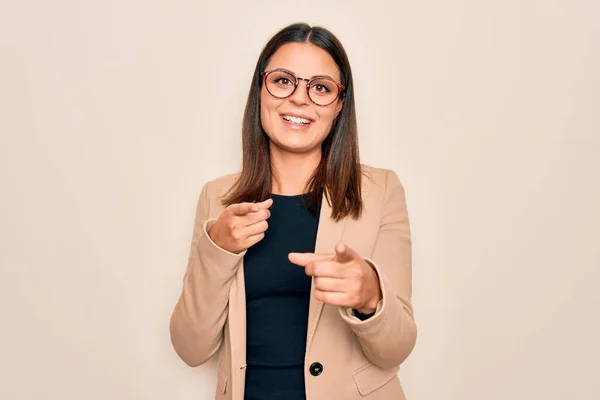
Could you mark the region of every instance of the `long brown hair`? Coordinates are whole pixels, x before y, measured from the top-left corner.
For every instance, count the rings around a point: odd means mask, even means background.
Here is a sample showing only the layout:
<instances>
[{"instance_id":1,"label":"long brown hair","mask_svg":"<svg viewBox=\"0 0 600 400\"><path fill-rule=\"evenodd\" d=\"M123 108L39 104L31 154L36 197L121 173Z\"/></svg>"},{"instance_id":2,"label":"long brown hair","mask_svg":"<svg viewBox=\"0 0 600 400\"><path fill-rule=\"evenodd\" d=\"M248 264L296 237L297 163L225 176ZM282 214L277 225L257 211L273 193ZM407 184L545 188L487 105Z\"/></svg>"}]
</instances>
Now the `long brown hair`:
<instances>
[{"instance_id":1,"label":"long brown hair","mask_svg":"<svg viewBox=\"0 0 600 400\"><path fill-rule=\"evenodd\" d=\"M332 208L332 219L339 220L349 215L357 219L361 215L363 204L361 197L361 169L359 157L358 140L352 74L348 58L340 41L329 31L322 27L313 27L304 23L297 23L285 27L271 38L262 51L257 62L252 81L243 118L242 134L243 146L243 154L242 171L236 183L222 200L225 206L236 203L262 201L270 197L272 174L270 160L269 139L262 127L260 108L260 91L263 83L261 73L265 69L274 53L284 44L294 42L305 42L314 44L329 53L339 68L341 76L341 83L345 88L342 94L344 101L340 114L335 118L330 132L322 144L322 157L307 186L309 190L311 200L308 208L315 214L324 192L328 202Z\"/></svg>"}]
</instances>

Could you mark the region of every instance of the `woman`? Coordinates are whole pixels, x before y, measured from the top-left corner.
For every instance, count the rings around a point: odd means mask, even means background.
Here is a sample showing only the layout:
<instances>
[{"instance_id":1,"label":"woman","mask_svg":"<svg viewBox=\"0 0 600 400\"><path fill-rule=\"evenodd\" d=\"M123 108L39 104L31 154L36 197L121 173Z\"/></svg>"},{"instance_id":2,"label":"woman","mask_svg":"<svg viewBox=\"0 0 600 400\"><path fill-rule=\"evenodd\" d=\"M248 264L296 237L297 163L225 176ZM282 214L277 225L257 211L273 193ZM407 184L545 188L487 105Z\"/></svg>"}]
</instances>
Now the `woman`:
<instances>
[{"instance_id":1,"label":"woman","mask_svg":"<svg viewBox=\"0 0 600 400\"><path fill-rule=\"evenodd\" d=\"M218 365L216 399L251 400L405 399L396 372L415 346L416 330L411 302L411 244L409 223L403 188L395 172L359 164L359 158L352 75L347 55L337 38L326 29L296 23L281 30L265 46L256 65L243 120L243 167L241 173L221 177L205 184L199 198L191 249L181 295L172 316L170 327L174 350L189 366L199 366L218 353Z\"/></svg>"}]
</instances>

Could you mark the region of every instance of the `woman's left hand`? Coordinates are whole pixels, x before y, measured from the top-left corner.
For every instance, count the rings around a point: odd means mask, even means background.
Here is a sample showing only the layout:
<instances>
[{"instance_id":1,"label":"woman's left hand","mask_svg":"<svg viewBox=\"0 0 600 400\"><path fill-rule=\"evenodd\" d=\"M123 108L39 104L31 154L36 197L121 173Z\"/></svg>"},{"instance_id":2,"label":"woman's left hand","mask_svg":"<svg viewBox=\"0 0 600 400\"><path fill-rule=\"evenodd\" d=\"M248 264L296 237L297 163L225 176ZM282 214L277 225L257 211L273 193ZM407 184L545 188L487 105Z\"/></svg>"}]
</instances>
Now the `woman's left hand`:
<instances>
[{"instance_id":1,"label":"woman's left hand","mask_svg":"<svg viewBox=\"0 0 600 400\"><path fill-rule=\"evenodd\" d=\"M369 314L375 312L378 303L382 297L378 276L374 269L359 255L349 247L343 244L338 244L335 248L335 254L325 255L310 253L290 253L288 257L291 262L304 268L307 275L314 277L315 287L315 298L326 304L348 307L358 310L361 314Z\"/></svg>"}]
</instances>

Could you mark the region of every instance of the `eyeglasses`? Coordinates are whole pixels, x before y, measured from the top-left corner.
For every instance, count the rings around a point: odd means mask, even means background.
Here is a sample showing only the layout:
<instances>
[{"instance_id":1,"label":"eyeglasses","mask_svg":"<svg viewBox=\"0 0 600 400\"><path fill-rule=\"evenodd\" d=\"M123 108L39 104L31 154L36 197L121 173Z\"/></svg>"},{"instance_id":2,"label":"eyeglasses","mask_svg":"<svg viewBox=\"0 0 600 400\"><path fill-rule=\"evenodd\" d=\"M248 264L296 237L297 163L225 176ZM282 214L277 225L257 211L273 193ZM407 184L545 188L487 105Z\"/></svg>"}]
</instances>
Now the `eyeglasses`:
<instances>
[{"instance_id":1,"label":"eyeglasses","mask_svg":"<svg viewBox=\"0 0 600 400\"><path fill-rule=\"evenodd\" d=\"M323 76L319 76L309 79L296 77L292 72L284 69L276 69L272 70L261 72L267 91L273 96L277 98L282 99L289 97L295 92L301 80L307 81L306 87L308 96L313 103L320 106L327 106L333 103L340 95L344 91L344 86L338 83L329 77Z\"/></svg>"}]
</instances>

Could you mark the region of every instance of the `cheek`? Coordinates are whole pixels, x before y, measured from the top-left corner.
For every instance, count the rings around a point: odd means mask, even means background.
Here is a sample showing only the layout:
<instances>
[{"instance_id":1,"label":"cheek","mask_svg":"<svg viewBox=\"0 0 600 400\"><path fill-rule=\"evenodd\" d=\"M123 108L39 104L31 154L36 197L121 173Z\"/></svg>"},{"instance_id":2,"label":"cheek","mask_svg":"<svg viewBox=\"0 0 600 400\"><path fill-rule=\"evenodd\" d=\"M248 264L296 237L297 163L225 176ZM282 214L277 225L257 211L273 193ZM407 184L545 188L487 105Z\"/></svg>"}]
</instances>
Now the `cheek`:
<instances>
[{"instance_id":1,"label":"cheek","mask_svg":"<svg viewBox=\"0 0 600 400\"><path fill-rule=\"evenodd\" d=\"M328 123L332 123L335 116L335 108L333 107L327 107L326 109L322 110L320 110L318 114L321 120Z\"/></svg>"},{"instance_id":2,"label":"cheek","mask_svg":"<svg viewBox=\"0 0 600 400\"><path fill-rule=\"evenodd\" d=\"M320 110L316 113L319 117L319 123L327 132L325 133L329 133L329 131L333 123L335 116L335 111L336 111L334 107L329 107Z\"/></svg>"},{"instance_id":3,"label":"cheek","mask_svg":"<svg viewBox=\"0 0 600 400\"><path fill-rule=\"evenodd\" d=\"M277 114L276 110L278 105L273 103L273 99L270 95L265 95L264 88L261 93L260 113L261 123L266 133L270 133L273 122L273 116Z\"/></svg>"},{"instance_id":4,"label":"cheek","mask_svg":"<svg viewBox=\"0 0 600 400\"><path fill-rule=\"evenodd\" d=\"M272 96L268 93L264 87L261 90L260 100L261 104L261 108L270 113L277 112L277 110L285 100L276 98Z\"/></svg>"}]
</instances>

